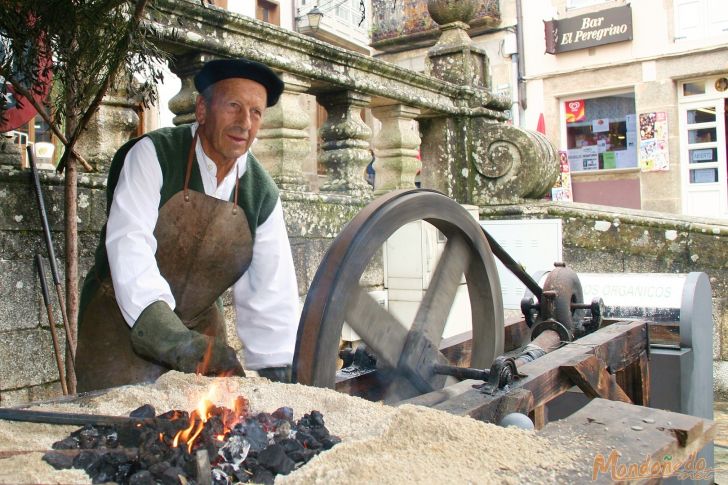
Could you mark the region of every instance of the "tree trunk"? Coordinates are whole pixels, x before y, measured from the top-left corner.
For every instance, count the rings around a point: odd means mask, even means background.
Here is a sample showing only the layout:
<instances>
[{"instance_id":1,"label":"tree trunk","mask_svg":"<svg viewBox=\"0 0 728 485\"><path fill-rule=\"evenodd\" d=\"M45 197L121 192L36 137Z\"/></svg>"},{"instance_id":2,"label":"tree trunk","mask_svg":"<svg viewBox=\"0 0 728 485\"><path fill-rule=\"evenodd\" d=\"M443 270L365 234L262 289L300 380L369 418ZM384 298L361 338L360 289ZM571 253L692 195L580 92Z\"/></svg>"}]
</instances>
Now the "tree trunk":
<instances>
[{"instance_id":1,"label":"tree trunk","mask_svg":"<svg viewBox=\"0 0 728 485\"><path fill-rule=\"evenodd\" d=\"M66 157L64 210L65 216L65 269L66 309L69 327L72 338L72 346L77 340L77 328L79 304L78 279L78 224L77 191L78 165L72 151L74 142L73 136L78 124L78 118L74 109L72 101L76 95L76 86L69 84L66 88L66 96L67 116L65 122L66 137L70 140L69 152ZM75 363L72 359L76 349L73 347L73 353L67 350L66 365L69 394L76 394L76 384Z\"/></svg>"},{"instance_id":2,"label":"tree trunk","mask_svg":"<svg viewBox=\"0 0 728 485\"><path fill-rule=\"evenodd\" d=\"M66 217L65 232L65 263L66 308L71 334L76 342L79 304L79 285L78 254L77 195L77 162L72 154L68 158L65 176L65 213ZM66 365L69 384L69 392L73 394L76 390L76 378L74 365ZM72 358L69 351L67 354L67 362L70 362Z\"/></svg>"}]
</instances>

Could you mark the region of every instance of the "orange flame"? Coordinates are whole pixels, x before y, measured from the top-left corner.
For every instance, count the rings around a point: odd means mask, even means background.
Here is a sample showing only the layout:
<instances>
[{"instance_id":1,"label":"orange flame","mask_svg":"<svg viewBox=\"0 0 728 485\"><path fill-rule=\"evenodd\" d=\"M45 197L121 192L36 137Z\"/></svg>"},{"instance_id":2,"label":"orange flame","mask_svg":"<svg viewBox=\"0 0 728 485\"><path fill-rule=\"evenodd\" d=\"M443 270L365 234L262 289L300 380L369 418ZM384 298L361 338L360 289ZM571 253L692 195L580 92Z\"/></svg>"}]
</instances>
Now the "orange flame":
<instances>
[{"instance_id":1,"label":"orange flame","mask_svg":"<svg viewBox=\"0 0 728 485\"><path fill-rule=\"evenodd\" d=\"M213 338L210 338L209 343L205 351L201 360L197 365L195 369L195 374L206 375L214 375L218 377L229 377L234 374L234 370L230 369L222 372L211 372L210 365L213 355L214 346L214 342Z\"/></svg>"},{"instance_id":2,"label":"orange flame","mask_svg":"<svg viewBox=\"0 0 728 485\"><path fill-rule=\"evenodd\" d=\"M198 408L191 413L190 420L190 425L185 429L177 433L173 440L173 445L174 447L178 446L180 442L187 444L188 450L191 453L195 441L204 428L204 425L211 416L210 411L214 404L207 399L203 399L198 404Z\"/></svg>"},{"instance_id":3,"label":"orange flame","mask_svg":"<svg viewBox=\"0 0 728 485\"><path fill-rule=\"evenodd\" d=\"M210 337L209 342L202 359L198 364L195 371L197 374L206 375L208 371L212 357L213 351L213 344L214 340Z\"/></svg>"},{"instance_id":4,"label":"orange flame","mask_svg":"<svg viewBox=\"0 0 728 485\"><path fill-rule=\"evenodd\" d=\"M220 408L215 408L213 399L219 399L219 391L214 383L208 390L207 395L199 400L197 407L190 415L189 420L189 426L175 435L173 439L173 446L186 445L189 453L191 454L196 440L204 429L205 424L213 415L213 409L222 421L223 427L223 432L214 437L219 441L224 441L226 435L238 421L241 416L245 416L249 410L249 402L242 396L238 396L234 399L231 407L232 411L224 412L220 415Z\"/></svg>"}]
</instances>

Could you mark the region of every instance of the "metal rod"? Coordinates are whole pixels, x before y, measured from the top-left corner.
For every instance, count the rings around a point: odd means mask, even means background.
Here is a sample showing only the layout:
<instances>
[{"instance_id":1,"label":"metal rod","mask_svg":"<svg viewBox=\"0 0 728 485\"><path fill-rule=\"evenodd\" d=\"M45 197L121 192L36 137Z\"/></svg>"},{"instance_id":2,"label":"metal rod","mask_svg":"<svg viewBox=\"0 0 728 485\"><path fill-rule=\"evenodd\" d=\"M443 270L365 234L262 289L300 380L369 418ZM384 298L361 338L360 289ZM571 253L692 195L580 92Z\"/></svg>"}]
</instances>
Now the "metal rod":
<instances>
[{"instance_id":1,"label":"metal rod","mask_svg":"<svg viewBox=\"0 0 728 485\"><path fill-rule=\"evenodd\" d=\"M58 337L56 331L56 325L51 306L50 301L42 258L40 254L36 254L35 259L39 276L43 298L47 313L50 329L55 357L62 389L64 395L68 395L68 389L59 346Z\"/></svg>"},{"instance_id":2,"label":"metal rod","mask_svg":"<svg viewBox=\"0 0 728 485\"><path fill-rule=\"evenodd\" d=\"M48 252L48 258L63 320L64 329L66 334L66 344L72 360L72 366L75 365L75 340L73 337L68 320L64 297L56 261L54 249L43 196L38 173L35 162L35 158L32 147L28 145L27 149L28 159L33 176L34 186L38 202L40 216Z\"/></svg>"},{"instance_id":3,"label":"metal rod","mask_svg":"<svg viewBox=\"0 0 728 485\"><path fill-rule=\"evenodd\" d=\"M55 412L9 408L0 408L0 419L4 420L26 422L63 425L77 425L82 426L86 425L107 426L146 425L144 424L155 425L159 423L169 422L169 420L158 418L136 418L120 416L99 415Z\"/></svg>"},{"instance_id":4,"label":"metal rod","mask_svg":"<svg viewBox=\"0 0 728 485\"><path fill-rule=\"evenodd\" d=\"M140 418L117 416L67 413L10 408L0 408L0 420L4 420L37 423L58 425L93 426L113 426L118 433L119 443L125 448L135 447L139 445L142 432L145 426L150 426L163 433L172 434L179 430L179 422L169 419L156 417L152 418ZM188 423L185 418L182 423L184 428Z\"/></svg>"},{"instance_id":5,"label":"metal rod","mask_svg":"<svg viewBox=\"0 0 728 485\"><path fill-rule=\"evenodd\" d=\"M490 246L493 253L504 265L510 271L530 290L540 303L542 296L542 289L534 279L505 251L503 247L499 245L485 229L481 228Z\"/></svg>"},{"instance_id":6,"label":"metal rod","mask_svg":"<svg viewBox=\"0 0 728 485\"><path fill-rule=\"evenodd\" d=\"M435 363L432 368L433 373L438 374L452 376L462 380L469 379L482 380L487 381L490 373L489 370L470 368L466 368L443 364Z\"/></svg>"}]
</instances>

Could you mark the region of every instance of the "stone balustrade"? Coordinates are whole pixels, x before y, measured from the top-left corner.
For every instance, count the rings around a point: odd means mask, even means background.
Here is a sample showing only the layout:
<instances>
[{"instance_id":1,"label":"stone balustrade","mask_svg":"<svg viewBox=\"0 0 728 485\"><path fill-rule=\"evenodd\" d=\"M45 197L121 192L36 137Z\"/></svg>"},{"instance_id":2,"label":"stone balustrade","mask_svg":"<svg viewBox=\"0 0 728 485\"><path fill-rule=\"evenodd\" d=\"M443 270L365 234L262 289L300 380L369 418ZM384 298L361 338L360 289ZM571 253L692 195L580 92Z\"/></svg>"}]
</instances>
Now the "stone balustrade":
<instances>
[{"instance_id":1,"label":"stone balustrade","mask_svg":"<svg viewBox=\"0 0 728 485\"><path fill-rule=\"evenodd\" d=\"M162 48L171 54L170 68L181 78L181 90L170 103L175 123L190 122L193 118L195 92L192 77L203 63L213 58L245 57L265 63L281 74L286 86L281 102L267 113L254 151L284 191L333 193L367 201L373 194L365 179L365 169L374 154L377 177L374 193L379 194L395 189L413 187L417 171L421 169L423 186L437 189L463 203L513 203L528 197L541 197L550 187L545 187L539 192L514 190L514 184L502 182L511 177L538 178L538 183L555 180L557 165L555 157L536 158L519 155L515 143L501 144L499 151L483 148L485 155L476 160L471 155L473 141L479 140L492 125L499 125L508 119L508 100L495 97L487 87L487 57L483 51L471 45L464 22L456 21L442 26L441 40L431 49L430 74L421 74L247 17L235 15L219 9L202 7L197 0L160 0L149 14L146 24ZM319 130L318 167L324 178L318 187L309 187L303 164L315 141L309 137L315 118L301 109L303 96L313 96L329 115ZM472 166L475 162L501 166L503 157L522 161L506 176L484 176ZM374 132L362 119L361 111L369 109L382 127ZM499 131L506 138L522 135L521 130L512 127L510 131ZM535 148L544 142L531 136L530 141ZM528 164L544 166L547 170L536 170Z\"/></svg>"},{"instance_id":2,"label":"stone balustrade","mask_svg":"<svg viewBox=\"0 0 728 485\"><path fill-rule=\"evenodd\" d=\"M441 41L433 48L430 73L420 74L283 29L190 0L156 0L144 23L151 37L170 55L169 67L181 80L181 90L168 102L176 124L194 121L194 74L209 59L243 57L266 63L280 74L286 85L279 104L267 110L253 150L279 185L298 278L299 293L303 298L330 242L373 196L393 190L414 187L416 173L421 170L421 186L437 189L463 203L486 205L522 202L525 198L542 196L555 178L558 165L552 151L542 148L549 143L540 136L505 124L510 101L493 96L487 85L487 56L472 46L460 19L442 27ZM19 154L0 143L0 269L0 354L7 356L0 360L0 406L59 395L60 389L54 370L49 333L33 263L34 253L44 254L41 228L33 201L29 171L19 169ZM81 274L90 267L106 209L105 179L112 154L135 130L134 104L119 89L105 100L78 148L98 171L79 178L79 249ZM62 176L48 173L42 176L58 255L63 256ZM383 265L372 264L365 274L363 285L382 286ZM368 186L365 175L373 155L376 172L375 187ZM326 120L318 127L316 104L326 109ZM231 329L231 342L238 342Z\"/></svg>"}]
</instances>

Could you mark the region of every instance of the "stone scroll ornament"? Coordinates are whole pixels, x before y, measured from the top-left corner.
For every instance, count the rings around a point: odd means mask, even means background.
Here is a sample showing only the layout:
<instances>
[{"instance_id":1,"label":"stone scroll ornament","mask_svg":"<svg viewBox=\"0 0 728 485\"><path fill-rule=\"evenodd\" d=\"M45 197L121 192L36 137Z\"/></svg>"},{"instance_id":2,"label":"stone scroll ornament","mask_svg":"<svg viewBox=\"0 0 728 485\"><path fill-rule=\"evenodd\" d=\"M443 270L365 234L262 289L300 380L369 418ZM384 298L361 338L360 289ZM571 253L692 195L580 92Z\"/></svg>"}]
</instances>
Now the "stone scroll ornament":
<instances>
[{"instance_id":1,"label":"stone scroll ornament","mask_svg":"<svg viewBox=\"0 0 728 485\"><path fill-rule=\"evenodd\" d=\"M525 199L536 199L544 197L555 183L559 172L559 157L558 152L548 139L540 133L505 124L495 124L491 121L475 118L470 121L473 135L470 141L470 152L473 166L477 172L475 179L474 203L486 205L510 203L516 203Z\"/></svg>"}]
</instances>

